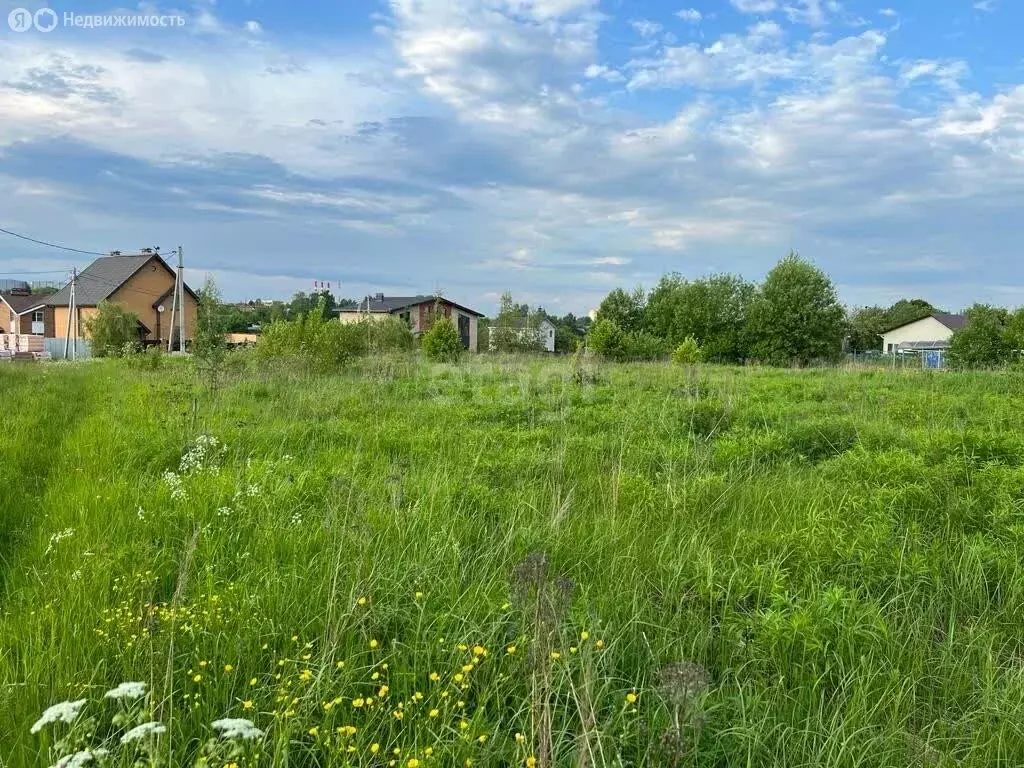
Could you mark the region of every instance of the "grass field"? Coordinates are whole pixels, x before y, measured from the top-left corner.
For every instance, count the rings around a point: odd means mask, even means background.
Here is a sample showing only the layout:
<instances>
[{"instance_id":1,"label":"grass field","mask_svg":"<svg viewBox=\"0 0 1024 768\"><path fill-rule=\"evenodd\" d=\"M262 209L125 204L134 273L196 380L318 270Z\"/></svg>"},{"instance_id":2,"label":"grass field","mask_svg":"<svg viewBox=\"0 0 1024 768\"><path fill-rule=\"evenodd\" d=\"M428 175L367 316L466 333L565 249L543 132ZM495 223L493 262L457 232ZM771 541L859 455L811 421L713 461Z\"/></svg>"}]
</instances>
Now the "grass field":
<instances>
[{"instance_id":1,"label":"grass field","mask_svg":"<svg viewBox=\"0 0 1024 768\"><path fill-rule=\"evenodd\" d=\"M602 766L981 766L1024 765L1024 383L1011 375L870 371L780 371L708 367L695 371L661 364L593 367L575 379L567 362L480 359L457 366L431 366L415 360L368 361L344 375L319 377L251 369L211 395L182 363L146 373L116 362L0 368L0 765L49 766L62 754L105 745L112 751L90 765L327 766ZM77 720L30 729L49 704L84 699ZM143 697L104 698L104 692L127 680L146 683ZM124 732L151 719L156 725L121 744ZM210 725L220 718L246 718L260 733L237 724Z\"/></svg>"}]
</instances>

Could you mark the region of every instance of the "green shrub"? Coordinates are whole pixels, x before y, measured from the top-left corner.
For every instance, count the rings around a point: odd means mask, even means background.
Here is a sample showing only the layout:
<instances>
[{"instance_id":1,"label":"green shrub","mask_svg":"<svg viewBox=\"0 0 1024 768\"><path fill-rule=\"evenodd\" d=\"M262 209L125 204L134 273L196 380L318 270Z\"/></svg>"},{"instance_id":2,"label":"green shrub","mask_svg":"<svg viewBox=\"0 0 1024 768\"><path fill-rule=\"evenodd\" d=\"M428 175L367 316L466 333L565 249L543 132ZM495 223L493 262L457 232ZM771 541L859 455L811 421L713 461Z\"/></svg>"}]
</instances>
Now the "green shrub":
<instances>
[{"instance_id":1,"label":"green shrub","mask_svg":"<svg viewBox=\"0 0 1024 768\"><path fill-rule=\"evenodd\" d=\"M421 344L424 352L430 360L445 362L456 362L463 351L461 340L457 329L452 321L446 317L441 317L434 322L430 329L421 336Z\"/></svg>"},{"instance_id":2,"label":"green shrub","mask_svg":"<svg viewBox=\"0 0 1024 768\"><path fill-rule=\"evenodd\" d=\"M334 319L326 319L323 315L323 301L317 309L292 321L276 321L266 328L257 347L257 356L263 359L291 359L300 361L310 369L320 372L329 372L343 367L353 359L366 354L372 331L365 323L344 324Z\"/></svg>"},{"instance_id":3,"label":"green shrub","mask_svg":"<svg viewBox=\"0 0 1024 768\"><path fill-rule=\"evenodd\" d=\"M679 365L694 365L703 361L703 352L699 344L693 336L688 336L673 350L672 357L673 362Z\"/></svg>"},{"instance_id":4,"label":"green shrub","mask_svg":"<svg viewBox=\"0 0 1024 768\"><path fill-rule=\"evenodd\" d=\"M606 319L599 319L590 329L587 339L588 348L596 355L607 360L623 360L626 354L625 343L622 332L613 321Z\"/></svg>"},{"instance_id":5,"label":"green shrub","mask_svg":"<svg viewBox=\"0 0 1024 768\"><path fill-rule=\"evenodd\" d=\"M364 331L367 327L364 323L369 323L370 350L375 353L406 352L415 348L415 339L408 324L400 318L392 316L389 316L375 320L367 320L355 325L362 327Z\"/></svg>"},{"instance_id":6,"label":"green shrub","mask_svg":"<svg viewBox=\"0 0 1024 768\"><path fill-rule=\"evenodd\" d=\"M644 331L636 331L623 336L623 355L626 360L646 361L664 359L668 354L668 345L667 341L651 333Z\"/></svg>"},{"instance_id":7,"label":"green shrub","mask_svg":"<svg viewBox=\"0 0 1024 768\"><path fill-rule=\"evenodd\" d=\"M96 313L87 319L84 324L91 343L92 352L95 357L122 357L127 345L137 345L139 338L138 316L115 304L100 302Z\"/></svg>"}]
</instances>

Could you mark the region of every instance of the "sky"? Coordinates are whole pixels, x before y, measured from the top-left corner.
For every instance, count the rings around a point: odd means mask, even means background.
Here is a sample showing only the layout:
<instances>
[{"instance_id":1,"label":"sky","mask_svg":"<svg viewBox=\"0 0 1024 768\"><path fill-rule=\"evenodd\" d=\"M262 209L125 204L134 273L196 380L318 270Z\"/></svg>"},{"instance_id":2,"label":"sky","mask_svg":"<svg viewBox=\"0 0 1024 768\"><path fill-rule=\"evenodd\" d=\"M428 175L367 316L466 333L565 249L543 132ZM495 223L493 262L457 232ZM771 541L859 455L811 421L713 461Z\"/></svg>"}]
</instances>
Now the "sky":
<instances>
[{"instance_id":1,"label":"sky","mask_svg":"<svg viewBox=\"0 0 1024 768\"><path fill-rule=\"evenodd\" d=\"M652 287L666 271L693 277L729 271L757 281L792 248L828 271L849 306L920 297L953 311L980 300L1011 307L1024 304L1024 158L1024 2L1017 0L546 0L203 0L118 6L109 2L54 2L56 29L15 31L5 20L44 4L0 0L0 227L88 251L183 248L190 284L212 273L226 299L283 298L328 280L339 296L441 294L489 313L503 291L555 314L587 312L612 288ZM85 266L91 259L0 235L0 277ZM172 18L164 27L65 25L65 15Z\"/></svg>"}]
</instances>

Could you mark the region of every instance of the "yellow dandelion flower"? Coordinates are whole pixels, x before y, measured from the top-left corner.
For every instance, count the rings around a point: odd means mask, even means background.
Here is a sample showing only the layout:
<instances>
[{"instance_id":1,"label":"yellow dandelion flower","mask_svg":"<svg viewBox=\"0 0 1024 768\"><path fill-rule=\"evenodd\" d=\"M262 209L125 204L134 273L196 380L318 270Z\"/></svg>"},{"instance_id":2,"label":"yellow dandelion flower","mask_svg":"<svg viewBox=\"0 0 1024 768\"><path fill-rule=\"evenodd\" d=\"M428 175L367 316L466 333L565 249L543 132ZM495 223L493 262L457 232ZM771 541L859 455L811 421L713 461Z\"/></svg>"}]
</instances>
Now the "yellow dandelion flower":
<instances>
[{"instance_id":1,"label":"yellow dandelion flower","mask_svg":"<svg viewBox=\"0 0 1024 768\"><path fill-rule=\"evenodd\" d=\"M474 667L474 665L472 664L462 665L462 672L467 673L472 671Z\"/></svg>"},{"instance_id":2,"label":"yellow dandelion flower","mask_svg":"<svg viewBox=\"0 0 1024 768\"><path fill-rule=\"evenodd\" d=\"M585 631L581 632L580 637L581 642L585 642L589 639L590 635L589 631Z\"/></svg>"},{"instance_id":3,"label":"yellow dandelion flower","mask_svg":"<svg viewBox=\"0 0 1024 768\"><path fill-rule=\"evenodd\" d=\"M379 752L380 748L380 747L379 743L375 743L371 744L370 749L371 754L375 755Z\"/></svg>"},{"instance_id":4,"label":"yellow dandelion flower","mask_svg":"<svg viewBox=\"0 0 1024 768\"><path fill-rule=\"evenodd\" d=\"M638 697L635 692L628 692L625 698L627 703L632 704L636 703Z\"/></svg>"},{"instance_id":5,"label":"yellow dandelion flower","mask_svg":"<svg viewBox=\"0 0 1024 768\"><path fill-rule=\"evenodd\" d=\"M338 661L337 663L336 661L336 666L339 670L340 669L345 667L345 662L343 661Z\"/></svg>"},{"instance_id":6,"label":"yellow dandelion flower","mask_svg":"<svg viewBox=\"0 0 1024 768\"><path fill-rule=\"evenodd\" d=\"M380 687L377 694L378 698L382 698L386 696L389 691L389 687L385 685Z\"/></svg>"},{"instance_id":7,"label":"yellow dandelion flower","mask_svg":"<svg viewBox=\"0 0 1024 768\"><path fill-rule=\"evenodd\" d=\"M537 764L537 758L533 756L526 757L526 768L535 768Z\"/></svg>"},{"instance_id":8,"label":"yellow dandelion flower","mask_svg":"<svg viewBox=\"0 0 1024 768\"><path fill-rule=\"evenodd\" d=\"M379 679L380 675L378 672L374 672L371 676L371 680L375 681Z\"/></svg>"},{"instance_id":9,"label":"yellow dandelion flower","mask_svg":"<svg viewBox=\"0 0 1024 768\"><path fill-rule=\"evenodd\" d=\"M238 763L234 762L230 762L223 767L226 768L239 768Z\"/></svg>"},{"instance_id":10,"label":"yellow dandelion flower","mask_svg":"<svg viewBox=\"0 0 1024 768\"><path fill-rule=\"evenodd\" d=\"M257 685L257 678L254 678L250 679L249 684L250 686L254 686Z\"/></svg>"},{"instance_id":11,"label":"yellow dandelion flower","mask_svg":"<svg viewBox=\"0 0 1024 768\"><path fill-rule=\"evenodd\" d=\"M569 650L571 655L572 654L576 654L578 652L578 648L575 646L571 646Z\"/></svg>"},{"instance_id":12,"label":"yellow dandelion flower","mask_svg":"<svg viewBox=\"0 0 1024 768\"><path fill-rule=\"evenodd\" d=\"M471 758L467 758L464 762L464 764L465 768L470 768L473 764L473 762Z\"/></svg>"},{"instance_id":13,"label":"yellow dandelion flower","mask_svg":"<svg viewBox=\"0 0 1024 768\"><path fill-rule=\"evenodd\" d=\"M466 730L469 728L469 724L466 720L461 720L459 726L460 730Z\"/></svg>"},{"instance_id":14,"label":"yellow dandelion flower","mask_svg":"<svg viewBox=\"0 0 1024 768\"><path fill-rule=\"evenodd\" d=\"M314 726L308 730L308 734L314 737L318 736L319 731L318 727Z\"/></svg>"},{"instance_id":15,"label":"yellow dandelion flower","mask_svg":"<svg viewBox=\"0 0 1024 768\"><path fill-rule=\"evenodd\" d=\"M370 650L371 649L375 649L377 648L379 644L377 640L375 639L371 639L369 643Z\"/></svg>"},{"instance_id":16,"label":"yellow dandelion flower","mask_svg":"<svg viewBox=\"0 0 1024 768\"><path fill-rule=\"evenodd\" d=\"M423 700L424 696L421 691L415 691L413 695L413 697L416 701L420 701Z\"/></svg>"},{"instance_id":17,"label":"yellow dandelion flower","mask_svg":"<svg viewBox=\"0 0 1024 768\"><path fill-rule=\"evenodd\" d=\"M374 702L374 698L372 697L366 697L366 705L369 707L373 706Z\"/></svg>"},{"instance_id":18,"label":"yellow dandelion flower","mask_svg":"<svg viewBox=\"0 0 1024 768\"><path fill-rule=\"evenodd\" d=\"M509 645L506 649L507 654L512 655L516 653L517 647L516 645Z\"/></svg>"},{"instance_id":19,"label":"yellow dandelion flower","mask_svg":"<svg viewBox=\"0 0 1024 768\"><path fill-rule=\"evenodd\" d=\"M556 660L560 659L561 657L561 653L557 651L553 651L552 653L551 651L551 659Z\"/></svg>"},{"instance_id":20,"label":"yellow dandelion flower","mask_svg":"<svg viewBox=\"0 0 1024 768\"><path fill-rule=\"evenodd\" d=\"M458 700L456 706L461 709L465 707L465 702L461 700Z\"/></svg>"},{"instance_id":21,"label":"yellow dandelion flower","mask_svg":"<svg viewBox=\"0 0 1024 768\"><path fill-rule=\"evenodd\" d=\"M487 743L486 742L489 736L486 734L481 734L477 739L477 741L481 744Z\"/></svg>"},{"instance_id":22,"label":"yellow dandelion flower","mask_svg":"<svg viewBox=\"0 0 1024 768\"><path fill-rule=\"evenodd\" d=\"M486 654L486 650L483 646L477 645L473 649L473 654L476 656L482 656Z\"/></svg>"},{"instance_id":23,"label":"yellow dandelion flower","mask_svg":"<svg viewBox=\"0 0 1024 768\"><path fill-rule=\"evenodd\" d=\"M397 720L402 720L404 717L404 712L401 710L396 710L392 713L393 717Z\"/></svg>"},{"instance_id":24,"label":"yellow dandelion flower","mask_svg":"<svg viewBox=\"0 0 1024 768\"><path fill-rule=\"evenodd\" d=\"M401 748L397 747L393 749L393 754L397 756L401 754Z\"/></svg>"},{"instance_id":25,"label":"yellow dandelion flower","mask_svg":"<svg viewBox=\"0 0 1024 768\"><path fill-rule=\"evenodd\" d=\"M357 605L361 606L365 606L367 602L367 598L365 597L359 597L357 601Z\"/></svg>"},{"instance_id":26,"label":"yellow dandelion flower","mask_svg":"<svg viewBox=\"0 0 1024 768\"><path fill-rule=\"evenodd\" d=\"M430 718L434 718L438 717L440 713L438 709L434 708L429 711L428 715Z\"/></svg>"},{"instance_id":27,"label":"yellow dandelion flower","mask_svg":"<svg viewBox=\"0 0 1024 768\"><path fill-rule=\"evenodd\" d=\"M595 647L599 649L603 649L605 644L604 641L599 639L595 642Z\"/></svg>"},{"instance_id":28,"label":"yellow dandelion flower","mask_svg":"<svg viewBox=\"0 0 1024 768\"><path fill-rule=\"evenodd\" d=\"M197 674L193 676L193 682L197 682L195 683L201 682L202 678L202 674Z\"/></svg>"},{"instance_id":29,"label":"yellow dandelion flower","mask_svg":"<svg viewBox=\"0 0 1024 768\"><path fill-rule=\"evenodd\" d=\"M424 749L424 753L427 757L432 756L432 755L434 751L432 747L429 746Z\"/></svg>"},{"instance_id":30,"label":"yellow dandelion flower","mask_svg":"<svg viewBox=\"0 0 1024 768\"><path fill-rule=\"evenodd\" d=\"M294 642L298 642L298 638L299 639L297 635L294 635L291 637L291 641Z\"/></svg>"},{"instance_id":31,"label":"yellow dandelion flower","mask_svg":"<svg viewBox=\"0 0 1024 768\"><path fill-rule=\"evenodd\" d=\"M387 663L385 663L381 665L381 670L386 672L388 670L389 666Z\"/></svg>"},{"instance_id":32,"label":"yellow dandelion flower","mask_svg":"<svg viewBox=\"0 0 1024 768\"><path fill-rule=\"evenodd\" d=\"M429 676L429 679L434 682L436 682L440 680L440 675L436 672L431 672Z\"/></svg>"},{"instance_id":33,"label":"yellow dandelion flower","mask_svg":"<svg viewBox=\"0 0 1024 768\"><path fill-rule=\"evenodd\" d=\"M244 710L252 710L254 705L252 700L246 700L242 702L242 706Z\"/></svg>"},{"instance_id":34,"label":"yellow dandelion flower","mask_svg":"<svg viewBox=\"0 0 1024 768\"><path fill-rule=\"evenodd\" d=\"M417 591L414 596L416 600L422 600L424 596L424 593L420 591Z\"/></svg>"},{"instance_id":35,"label":"yellow dandelion flower","mask_svg":"<svg viewBox=\"0 0 1024 768\"><path fill-rule=\"evenodd\" d=\"M460 651L466 651L468 650L468 646L464 644L459 644L456 648Z\"/></svg>"},{"instance_id":36,"label":"yellow dandelion flower","mask_svg":"<svg viewBox=\"0 0 1024 768\"><path fill-rule=\"evenodd\" d=\"M407 763L407 768L419 768L420 764L420 761L414 758L410 758Z\"/></svg>"},{"instance_id":37,"label":"yellow dandelion flower","mask_svg":"<svg viewBox=\"0 0 1024 768\"><path fill-rule=\"evenodd\" d=\"M461 673L456 673L453 678L455 682L460 683L464 679L464 675Z\"/></svg>"},{"instance_id":38,"label":"yellow dandelion flower","mask_svg":"<svg viewBox=\"0 0 1024 768\"><path fill-rule=\"evenodd\" d=\"M300 673L299 679L305 683L313 678L313 674L311 670L307 669Z\"/></svg>"},{"instance_id":39,"label":"yellow dandelion flower","mask_svg":"<svg viewBox=\"0 0 1024 768\"><path fill-rule=\"evenodd\" d=\"M231 673L233 670L233 666L230 664L226 664L224 667L224 671L227 673Z\"/></svg>"},{"instance_id":40,"label":"yellow dandelion flower","mask_svg":"<svg viewBox=\"0 0 1024 768\"><path fill-rule=\"evenodd\" d=\"M362 708L366 701L362 698L357 698L352 701L352 706L355 708Z\"/></svg>"},{"instance_id":41,"label":"yellow dandelion flower","mask_svg":"<svg viewBox=\"0 0 1024 768\"><path fill-rule=\"evenodd\" d=\"M323 703L322 701L322 706L325 711L330 711L334 706L334 705L333 701L324 701Z\"/></svg>"}]
</instances>

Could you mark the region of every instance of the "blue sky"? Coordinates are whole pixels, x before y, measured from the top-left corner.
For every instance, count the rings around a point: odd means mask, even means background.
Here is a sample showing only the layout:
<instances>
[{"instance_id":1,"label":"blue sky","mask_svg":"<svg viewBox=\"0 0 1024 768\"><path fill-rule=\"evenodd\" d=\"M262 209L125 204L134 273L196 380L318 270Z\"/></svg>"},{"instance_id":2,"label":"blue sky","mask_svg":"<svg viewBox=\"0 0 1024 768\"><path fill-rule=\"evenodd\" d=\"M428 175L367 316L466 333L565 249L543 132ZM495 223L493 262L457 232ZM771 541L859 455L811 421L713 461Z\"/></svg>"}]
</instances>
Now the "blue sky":
<instances>
[{"instance_id":1,"label":"blue sky","mask_svg":"<svg viewBox=\"0 0 1024 768\"><path fill-rule=\"evenodd\" d=\"M1013 0L441 0L229 1L115 6L105 2L51 3L58 14L164 14L184 17L183 27L11 31L4 21L16 6L38 11L42 3L0 1L0 227L89 250L184 246L191 283L212 272L228 298L285 297L322 279L341 284L341 295L442 293L490 312L502 290L556 313L590 310L612 287L652 286L666 270L693 276L728 270L757 280L792 247L830 272L849 305L921 296L953 310L978 301L1024 305L1024 55L1019 43L1024 4ZM0 274L60 270L89 261L5 237L0 240Z\"/></svg>"}]
</instances>

